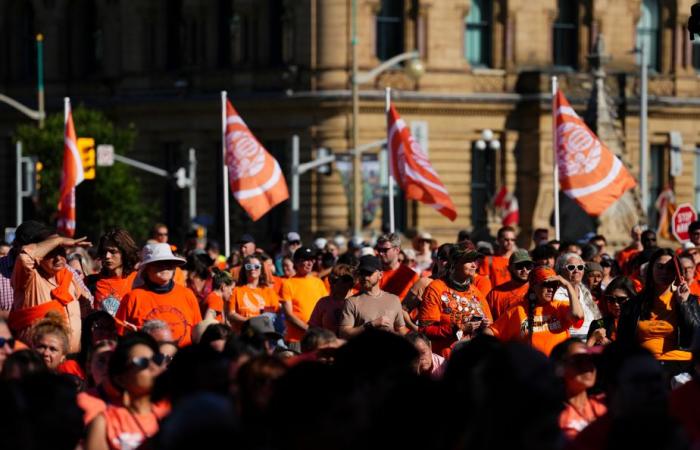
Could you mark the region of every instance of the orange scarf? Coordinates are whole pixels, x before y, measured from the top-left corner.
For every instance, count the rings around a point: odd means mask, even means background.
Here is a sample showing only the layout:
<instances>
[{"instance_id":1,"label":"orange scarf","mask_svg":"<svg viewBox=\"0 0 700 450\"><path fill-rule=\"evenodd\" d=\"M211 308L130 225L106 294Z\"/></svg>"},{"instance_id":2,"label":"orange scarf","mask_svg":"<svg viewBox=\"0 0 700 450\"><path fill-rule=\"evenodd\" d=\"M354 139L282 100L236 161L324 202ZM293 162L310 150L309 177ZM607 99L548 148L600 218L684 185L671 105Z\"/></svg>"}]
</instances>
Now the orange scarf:
<instances>
[{"instance_id":1,"label":"orange scarf","mask_svg":"<svg viewBox=\"0 0 700 450\"><path fill-rule=\"evenodd\" d=\"M70 288L73 278L73 274L67 268L63 268L54 275L58 286L51 291L52 300L56 300L64 306L74 300L74 299L70 292Z\"/></svg>"},{"instance_id":2,"label":"orange scarf","mask_svg":"<svg viewBox=\"0 0 700 450\"><path fill-rule=\"evenodd\" d=\"M8 320L9 327L14 332L18 332L29 327L35 322L45 317L49 311L54 311L66 316L65 307L69 303L74 300L70 292L70 288L73 278L72 272L65 268L57 272L55 275L57 287L51 290L51 300L36 306L11 311Z\"/></svg>"}]
</instances>

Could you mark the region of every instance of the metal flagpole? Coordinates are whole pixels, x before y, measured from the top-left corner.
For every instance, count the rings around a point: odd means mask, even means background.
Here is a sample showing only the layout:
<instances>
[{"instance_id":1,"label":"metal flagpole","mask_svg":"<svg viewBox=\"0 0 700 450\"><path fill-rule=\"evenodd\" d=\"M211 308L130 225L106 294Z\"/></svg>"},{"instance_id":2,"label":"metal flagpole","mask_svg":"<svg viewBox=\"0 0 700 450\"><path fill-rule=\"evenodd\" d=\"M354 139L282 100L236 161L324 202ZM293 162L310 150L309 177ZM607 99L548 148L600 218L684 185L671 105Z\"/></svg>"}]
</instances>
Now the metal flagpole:
<instances>
[{"instance_id":1,"label":"metal flagpole","mask_svg":"<svg viewBox=\"0 0 700 450\"><path fill-rule=\"evenodd\" d=\"M553 76L551 79L552 91L552 137L553 159L553 177L554 199L554 211L555 233L555 239L560 241L560 222L559 199L559 184L558 161L557 125L556 122L557 94L558 90L557 77Z\"/></svg>"},{"instance_id":2,"label":"metal flagpole","mask_svg":"<svg viewBox=\"0 0 700 450\"><path fill-rule=\"evenodd\" d=\"M231 248L230 238L229 203L229 193L228 172L228 168L226 164L226 131L227 125L226 110L227 92L222 90L221 95L221 113L222 135L222 157L223 179L223 193L224 237L224 248L226 257L230 256Z\"/></svg>"},{"instance_id":3,"label":"metal flagpole","mask_svg":"<svg viewBox=\"0 0 700 450\"><path fill-rule=\"evenodd\" d=\"M391 144L389 141L389 131L388 127L389 125L388 116L391 104L391 87L385 87L385 111L387 119L387 140L386 149L387 153L388 175L389 217L390 233L395 233L394 200L394 180L391 173L392 167L392 153Z\"/></svg>"}]
</instances>

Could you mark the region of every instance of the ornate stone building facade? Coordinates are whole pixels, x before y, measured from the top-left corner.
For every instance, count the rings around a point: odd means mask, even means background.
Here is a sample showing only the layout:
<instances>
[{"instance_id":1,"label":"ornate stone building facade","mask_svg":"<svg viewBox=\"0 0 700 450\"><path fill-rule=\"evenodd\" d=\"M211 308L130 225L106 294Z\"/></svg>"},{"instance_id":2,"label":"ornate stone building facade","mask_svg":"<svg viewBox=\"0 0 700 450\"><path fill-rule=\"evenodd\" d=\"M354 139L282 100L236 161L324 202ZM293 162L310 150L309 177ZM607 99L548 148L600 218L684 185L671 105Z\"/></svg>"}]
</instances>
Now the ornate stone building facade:
<instances>
[{"instance_id":1,"label":"ornate stone building facade","mask_svg":"<svg viewBox=\"0 0 700 450\"><path fill-rule=\"evenodd\" d=\"M490 197L503 185L519 199L523 245L534 228L550 226L553 198L550 76L558 75L562 89L583 118L595 111L587 106L595 91L589 56L599 35L604 36L608 57L603 85L618 143L612 145L635 176L639 176L639 64L632 50L642 41L648 49L649 87L650 198L652 203L665 184L674 183L677 200L700 204L700 162L694 150L700 139L696 124L700 116L700 54L691 46L685 28L692 0L356 0L359 70L368 71L395 54L418 49L427 72L414 82L398 66L360 87L359 144L377 141L385 136L383 87L392 86L397 107L407 123L416 123L434 166L445 183L459 212L457 222L450 222L428 207L414 203L400 204L398 222L405 229L426 229L441 238L452 240L460 228L492 233L499 223L489 208ZM134 123L139 132L135 157L173 170L185 160L187 147L197 148L199 162L199 211L214 216L213 234L221 229L219 90L224 90L257 136L289 172L291 135L300 135L303 161L312 157L321 146L343 155L351 147L351 0L0 0L0 92L34 105L35 76L33 37L38 32L45 34L47 103L50 111L60 111L62 97L68 95L78 104L103 109L119 124ZM306 236L349 228L348 202L339 169L327 176L313 173L302 176L300 229ZM10 160L12 131L21 118L5 106L0 107L3 170L2 223L12 223ZM186 228L186 198L162 181L144 176L141 181L157 196L163 195L163 218L174 227ZM256 231L262 237L289 226L289 206L284 203L259 224L251 224L237 208L231 217L235 232ZM587 228L574 207L565 205L565 238L575 238ZM476 143L488 128L499 144L480 151ZM675 132L684 142L680 152L671 149L670 135ZM366 231L380 229L383 217L379 213ZM645 221L644 207L627 211Z\"/></svg>"}]
</instances>

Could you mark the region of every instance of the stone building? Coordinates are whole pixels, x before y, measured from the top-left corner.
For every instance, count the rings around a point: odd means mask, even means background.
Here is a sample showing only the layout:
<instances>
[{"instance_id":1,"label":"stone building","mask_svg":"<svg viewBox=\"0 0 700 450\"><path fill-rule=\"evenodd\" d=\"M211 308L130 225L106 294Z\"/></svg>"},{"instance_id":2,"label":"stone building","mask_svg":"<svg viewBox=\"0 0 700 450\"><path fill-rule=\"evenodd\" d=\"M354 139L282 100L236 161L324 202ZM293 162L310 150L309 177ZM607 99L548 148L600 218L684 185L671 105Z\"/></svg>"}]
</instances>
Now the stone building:
<instances>
[{"instance_id":1,"label":"stone building","mask_svg":"<svg viewBox=\"0 0 700 450\"><path fill-rule=\"evenodd\" d=\"M591 117L596 128L596 98L604 98L609 114L602 128L616 130L615 150L635 176L639 177L639 65L633 49L642 41L648 49L649 84L650 204L639 205L640 192L632 192L626 220L655 220L653 202L664 185L674 183L677 201L700 204L700 160L694 152L700 136L695 125L700 115L700 52L691 45L685 27L693 0L356 0L358 68L365 73L396 54L416 49L425 67L425 75L413 81L397 66L360 87L359 144L374 142L386 136L382 88L392 86L397 109L418 135L459 210L454 224L427 206L399 201L396 220L402 229L428 230L441 239L453 239L460 228L492 233L500 225L489 205L491 196L504 185L519 199L521 242L525 246L534 227L550 227L553 199L550 77L557 74L562 89L582 117ZM44 33L47 109L60 112L62 96L104 111L119 124L134 123L139 132L135 157L173 171L185 162L187 148L195 147L199 159L198 211L215 219L210 232L218 236L221 226L220 90L225 90L250 127L289 173L291 135L301 136L302 161L312 158L320 148L328 148L342 159L351 147L351 0L0 0L0 92L33 106L35 102L34 34ZM300 230L307 236L350 229L349 208L340 170L348 165L340 161L329 175L310 173L302 176ZM12 131L23 118L11 109L0 104L0 224L13 225ZM139 179L157 198L162 195L162 218L176 230L187 229L186 196L165 181L145 175ZM290 226L288 201L255 225L236 207L231 211L234 235L250 230L263 238ZM590 55L599 34L604 37L607 60L602 93L595 92ZM597 225L564 201L564 237L573 238ZM366 231L379 230L385 217L379 207ZM477 146L484 130L492 130L497 145ZM370 151L367 164L377 168L382 158ZM386 202L378 188L374 194L375 206ZM617 229L613 240L625 239Z\"/></svg>"}]
</instances>

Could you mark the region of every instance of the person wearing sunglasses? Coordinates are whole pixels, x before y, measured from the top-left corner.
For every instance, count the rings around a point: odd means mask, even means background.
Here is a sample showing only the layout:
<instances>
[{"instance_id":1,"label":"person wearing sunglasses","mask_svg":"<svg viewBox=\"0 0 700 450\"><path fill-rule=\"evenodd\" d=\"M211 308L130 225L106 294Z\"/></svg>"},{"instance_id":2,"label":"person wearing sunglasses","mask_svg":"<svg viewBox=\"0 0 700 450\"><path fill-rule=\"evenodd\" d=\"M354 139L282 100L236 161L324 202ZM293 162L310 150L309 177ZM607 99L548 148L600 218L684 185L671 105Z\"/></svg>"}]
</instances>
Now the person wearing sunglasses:
<instances>
[{"instance_id":1,"label":"person wearing sunglasses","mask_svg":"<svg viewBox=\"0 0 700 450\"><path fill-rule=\"evenodd\" d=\"M622 309L628 302L636 296L633 283L626 277L617 277L608 285L603 294L601 301L601 310L605 312L602 318L591 323L588 334L587 342L587 346L606 345L616 340L619 321Z\"/></svg>"},{"instance_id":2,"label":"person wearing sunglasses","mask_svg":"<svg viewBox=\"0 0 700 450\"><path fill-rule=\"evenodd\" d=\"M204 300L202 309L204 310L203 321L208 318L216 320L220 323L224 323L227 316L226 312L230 309L228 307L235 284L231 274L218 268L212 269L212 290Z\"/></svg>"},{"instance_id":3,"label":"person wearing sunglasses","mask_svg":"<svg viewBox=\"0 0 700 450\"><path fill-rule=\"evenodd\" d=\"M592 321L600 319L602 315L590 291L583 282L586 266L582 258L578 255L574 253L564 253L557 260L555 266L557 273L569 282L576 291L579 301L583 309L584 315L583 324L579 327L570 329L571 336L579 339L585 341L587 337L589 328ZM555 294L555 300L565 302L570 301L570 297L565 289L559 289Z\"/></svg>"},{"instance_id":4,"label":"person wearing sunglasses","mask_svg":"<svg viewBox=\"0 0 700 450\"><path fill-rule=\"evenodd\" d=\"M8 325L5 319L0 318L0 374L2 371L4 363L8 356L12 354L14 350L15 346L15 340L12 335Z\"/></svg>"},{"instance_id":5,"label":"person wearing sunglasses","mask_svg":"<svg viewBox=\"0 0 700 450\"><path fill-rule=\"evenodd\" d=\"M543 266L533 269L530 275L529 289L525 297L526 301L511 308L489 327L484 330L484 334L492 335L504 341L516 341L528 343L534 348L548 356L553 348L570 337L569 328L582 323L583 319L583 310L579 301L576 290L567 279L558 275L549 267ZM561 286L568 292L570 302L555 301L555 293Z\"/></svg>"},{"instance_id":6,"label":"person wearing sunglasses","mask_svg":"<svg viewBox=\"0 0 700 450\"><path fill-rule=\"evenodd\" d=\"M238 280L232 292L231 299L231 308L228 314L228 319L235 329L239 329L246 320L264 313L277 313L279 309L279 296L270 285L266 272L263 267L261 260L255 256L249 256L244 258Z\"/></svg>"},{"instance_id":7,"label":"person wearing sunglasses","mask_svg":"<svg viewBox=\"0 0 700 450\"><path fill-rule=\"evenodd\" d=\"M534 267L534 263L527 250L521 249L517 249L510 257L508 266L511 276L510 280L496 287L488 293L486 299L491 311L494 320L496 320L508 310L515 305L523 302L526 294L529 288L529 276Z\"/></svg>"},{"instance_id":8,"label":"person wearing sunglasses","mask_svg":"<svg viewBox=\"0 0 700 450\"><path fill-rule=\"evenodd\" d=\"M141 332L136 332L123 338L116 347L109 361L108 372L111 382L121 393L122 405L108 405L103 413L97 416L90 424L87 431L86 448L93 450L114 449L136 449L146 440L157 433L162 416L161 412L150 400L155 380L162 370L157 342L150 336Z\"/></svg>"},{"instance_id":9,"label":"person wearing sunglasses","mask_svg":"<svg viewBox=\"0 0 700 450\"><path fill-rule=\"evenodd\" d=\"M339 331L340 317L347 298L352 295L353 287L355 283L354 272L353 268L349 265L340 263L334 266L329 276L330 288L330 295L322 298L316 303L309 320L309 326L321 328L331 331L338 337Z\"/></svg>"}]
</instances>

